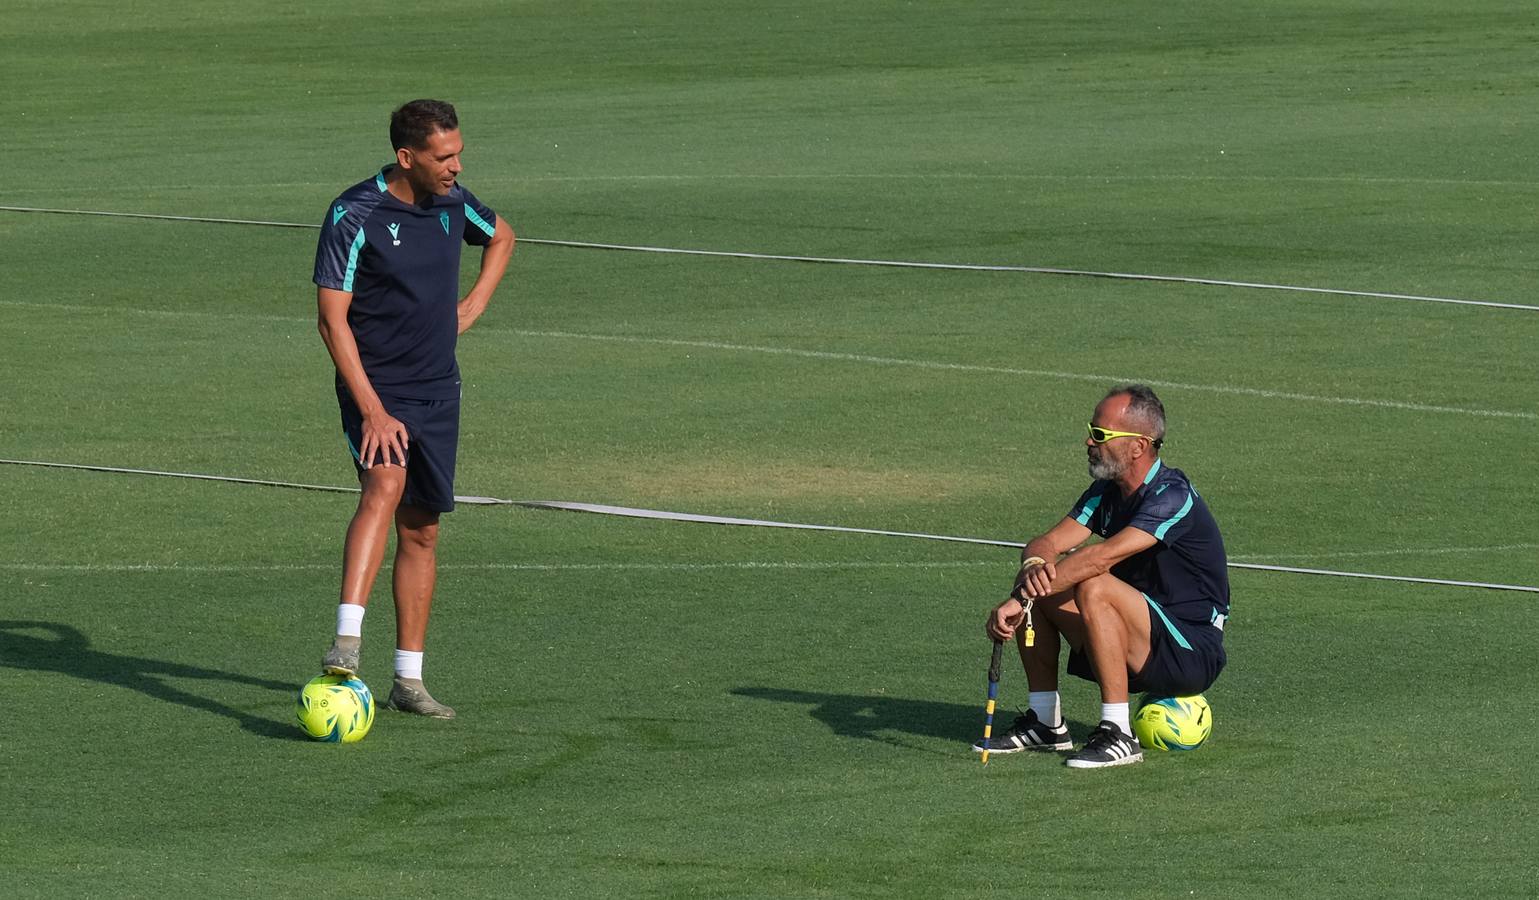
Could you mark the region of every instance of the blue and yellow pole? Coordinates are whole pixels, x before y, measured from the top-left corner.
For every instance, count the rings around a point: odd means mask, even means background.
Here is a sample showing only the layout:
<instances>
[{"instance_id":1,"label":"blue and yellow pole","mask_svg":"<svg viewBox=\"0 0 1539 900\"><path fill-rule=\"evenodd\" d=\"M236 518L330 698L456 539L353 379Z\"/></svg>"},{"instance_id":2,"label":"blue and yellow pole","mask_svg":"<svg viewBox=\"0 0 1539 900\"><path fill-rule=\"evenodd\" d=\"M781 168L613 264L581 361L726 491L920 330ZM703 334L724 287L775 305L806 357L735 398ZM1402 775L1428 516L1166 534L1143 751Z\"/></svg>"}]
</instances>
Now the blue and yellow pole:
<instances>
[{"instance_id":1,"label":"blue and yellow pole","mask_svg":"<svg viewBox=\"0 0 1539 900\"><path fill-rule=\"evenodd\" d=\"M989 742L991 735L993 717L995 709L1000 673L1003 642L995 640L990 665L988 672L988 687L986 709L986 718L983 737L982 764L986 765L989 757Z\"/></svg>"}]
</instances>

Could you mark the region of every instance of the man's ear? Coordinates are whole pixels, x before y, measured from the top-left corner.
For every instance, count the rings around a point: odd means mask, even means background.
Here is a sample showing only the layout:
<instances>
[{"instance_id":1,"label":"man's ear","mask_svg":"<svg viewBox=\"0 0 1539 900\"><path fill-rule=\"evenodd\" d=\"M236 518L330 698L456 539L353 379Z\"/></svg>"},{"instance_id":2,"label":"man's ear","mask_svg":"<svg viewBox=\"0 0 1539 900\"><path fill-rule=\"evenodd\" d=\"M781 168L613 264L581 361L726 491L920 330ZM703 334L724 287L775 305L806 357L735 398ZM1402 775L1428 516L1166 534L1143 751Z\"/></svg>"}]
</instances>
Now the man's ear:
<instances>
[{"instance_id":1,"label":"man's ear","mask_svg":"<svg viewBox=\"0 0 1539 900\"><path fill-rule=\"evenodd\" d=\"M396 151L398 165L404 170L412 169L414 161L414 156L411 150L407 148L398 148Z\"/></svg>"}]
</instances>

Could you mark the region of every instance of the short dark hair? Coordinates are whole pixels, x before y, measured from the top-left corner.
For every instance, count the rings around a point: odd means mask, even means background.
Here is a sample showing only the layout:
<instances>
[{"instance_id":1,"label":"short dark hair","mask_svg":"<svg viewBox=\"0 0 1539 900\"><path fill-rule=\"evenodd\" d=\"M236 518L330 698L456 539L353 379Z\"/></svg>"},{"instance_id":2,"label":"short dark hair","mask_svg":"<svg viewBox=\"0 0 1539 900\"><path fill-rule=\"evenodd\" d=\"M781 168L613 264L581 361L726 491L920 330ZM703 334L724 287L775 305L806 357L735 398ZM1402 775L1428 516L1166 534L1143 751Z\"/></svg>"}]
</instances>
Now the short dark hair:
<instances>
[{"instance_id":1,"label":"short dark hair","mask_svg":"<svg viewBox=\"0 0 1539 900\"><path fill-rule=\"evenodd\" d=\"M458 128L457 114L452 104L444 101L425 99L418 99L406 103L393 112L390 121L390 137L393 149L419 149L425 147L432 134L441 131L452 131Z\"/></svg>"},{"instance_id":2,"label":"short dark hair","mask_svg":"<svg viewBox=\"0 0 1539 900\"><path fill-rule=\"evenodd\" d=\"M1125 394L1129 396L1128 414L1142 425L1151 436L1153 445L1156 451L1161 447L1165 433L1165 411L1162 403L1153 390L1146 385L1133 383L1112 388L1103 399Z\"/></svg>"}]
</instances>

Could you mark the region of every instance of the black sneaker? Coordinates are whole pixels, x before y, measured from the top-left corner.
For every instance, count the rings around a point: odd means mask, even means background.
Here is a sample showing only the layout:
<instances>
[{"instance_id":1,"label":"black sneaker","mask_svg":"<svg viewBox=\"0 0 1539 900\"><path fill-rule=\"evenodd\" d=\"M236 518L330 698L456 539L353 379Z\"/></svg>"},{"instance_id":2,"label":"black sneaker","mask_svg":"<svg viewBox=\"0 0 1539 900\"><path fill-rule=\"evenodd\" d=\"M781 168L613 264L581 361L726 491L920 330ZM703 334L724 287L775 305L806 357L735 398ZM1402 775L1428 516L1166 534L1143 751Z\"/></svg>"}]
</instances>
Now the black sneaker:
<instances>
[{"instance_id":1,"label":"black sneaker","mask_svg":"<svg viewBox=\"0 0 1539 900\"><path fill-rule=\"evenodd\" d=\"M1048 727L1039 720L1034 711L1029 710L1017 717L1009 730L990 739L988 749L991 754L1006 754L1029 750L1043 751L1072 750L1073 744L1065 724L1061 723L1054 728ZM973 743L973 750L980 752L984 751L983 740Z\"/></svg>"},{"instance_id":2,"label":"black sneaker","mask_svg":"<svg viewBox=\"0 0 1539 900\"><path fill-rule=\"evenodd\" d=\"M1135 736L1124 733L1114 722L1103 720L1091 733L1082 750L1066 760L1066 765L1075 768L1090 768L1125 765L1142 762L1141 746Z\"/></svg>"}]
</instances>

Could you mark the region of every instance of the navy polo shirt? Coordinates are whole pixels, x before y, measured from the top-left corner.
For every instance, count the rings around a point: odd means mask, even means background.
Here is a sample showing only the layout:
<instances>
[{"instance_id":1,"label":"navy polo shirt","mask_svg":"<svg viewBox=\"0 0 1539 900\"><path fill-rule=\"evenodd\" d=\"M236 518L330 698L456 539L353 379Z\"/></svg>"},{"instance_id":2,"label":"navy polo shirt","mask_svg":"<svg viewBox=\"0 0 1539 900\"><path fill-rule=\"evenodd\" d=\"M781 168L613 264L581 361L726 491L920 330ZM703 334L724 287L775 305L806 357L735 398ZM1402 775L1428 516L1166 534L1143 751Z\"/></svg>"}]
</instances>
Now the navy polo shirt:
<instances>
[{"instance_id":1,"label":"navy polo shirt","mask_svg":"<svg viewBox=\"0 0 1539 900\"><path fill-rule=\"evenodd\" d=\"M1098 479L1085 491L1068 515L1104 539L1130 526L1155 536L1157 544L1113 566L1110 573L1149 596L1168 616L1187 622L1206 625L1229 613L1230 597L1225 549L1216 521L1183 472L1157 460L1138 490L1124 499L1116 482Z\"/></svg>"},{"instance_id":2,"label":"navy polo shirt","mask_svg":"<svg viewBox=\"0 0 1539 900\"><path fill-rule=\"evenodd\" d=\"M495 234L496 215L457 183L447 195L434 195L426 207L401 202L387 190L385 176L393 166L386 166L377 176L354 185L333 201L322 224L315 262L314 282L320 286L353 294L347 317L368 379L378 393L393 397L430 400L458 398L460 378L454 351L457 342L460 256L463 243L485 246Z\"/></svg>"}]
</instances>

